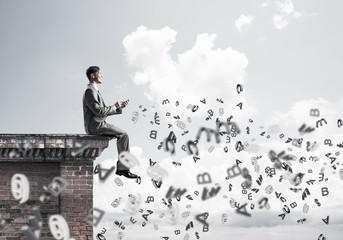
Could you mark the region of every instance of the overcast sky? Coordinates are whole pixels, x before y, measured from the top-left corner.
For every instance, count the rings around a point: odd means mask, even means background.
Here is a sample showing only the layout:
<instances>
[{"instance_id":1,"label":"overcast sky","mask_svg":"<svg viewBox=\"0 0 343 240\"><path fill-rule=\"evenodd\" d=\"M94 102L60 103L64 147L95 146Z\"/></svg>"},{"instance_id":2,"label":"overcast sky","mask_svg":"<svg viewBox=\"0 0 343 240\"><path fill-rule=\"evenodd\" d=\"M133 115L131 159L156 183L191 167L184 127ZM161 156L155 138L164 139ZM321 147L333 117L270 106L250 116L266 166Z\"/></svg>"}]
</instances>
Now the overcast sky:
<instances>
[{"instance_id":1,"label":"overcast sky","mask_svg":"<svg viewBox=\"0 0 343 240\"><path fill-rule=\"evenodd\" d=\"M338 148L327 150L323 140L330 138L336 144L342 140L341 128L337 128L337 119L342 118L343 103L341 93L343 86L341 66L343 62L342 30L343 17L341 11L343 3L337 0L322 1L316 0L246 0L242 1L224 0L219 1L193 0L131 0L119 1L63 0L57 1L29 0L0 0L0 60L2 83L0 88L1 106L0 133L75 133L84 134L82 108L82 97L88 82L84 71L91 65L99 65L104 76L103 83L99 88L108 106L116 101L130 99L130 103L120 116L109 117L107 121L126 130L130 136L132 151L142 163L135 170L144 176L142 184L138 185L133 181L122 179L126 190L119 190L113 181L115 176L101 185L95 177L94 206L103 207L108 213L94 233L99 232L105 226L107 239L113 239L118 232L113 223L115 217L130 224L128 215L110 205L114 198L122 197L127 201L127 195L131 193L154 195L160 202L170 186L184 187L191 191L197 188L196 175L207 171L218 178L216 182L223 186L220 194L207 205L200 201L193 204L193 214L201 213L208 206L214 228L205 234L198 228L201 239L212 239L217 236L238 239L288 239L292 237L307 239L317 239L322 232L329 240L338 239L342 233L343 215L336 210L341 206L339 194L332 190L343 186L337 170L333 172L330 164L324 165L326 152L339 152ZM245 135L242 139L250 141L250 150L244 156L252 174L254 168L249 161L252 155L262 155L261 172L253 175L254 182L269 164L267 155L269 150L282 151L289 147L278 137L282 132L291 137L300 137L297 131L303 123L314 128L318 119L325 118L328 123L307 136L321 143L317 155L322 156L319 164L305 167L293 165L305 173L311 166L315 176L306 175L306 180L317 179L322 166L326 166L329 182L317 184L318 195L312 194L309 217L302 214L303 201L297 195L298 207L283 223L277 215L282 212L282 203L273 194L274 207L269 211L256 212L247 223L245 216L237 216L223 195L228 195L228 183L225 179L226 169L235 164L236 154L233 145L229 163L224 161L224 140L210 154L207 149L212 145L203 143L201 151L202 159L213 159L214 164L203 161L196 164L180 148L188 139L194 139L200 126L214 126L214 121L204 121L211 108L219 118L218 110L224 108L223 120L232 115L244 133L248 125L256 136L256 141ZM190 219L179 222L178 228L160 220L156 218L145 228L130 225L124 232L124 239L152 239L149 231L154 231L158 240L167 235L172 239L182 239L186 233L184 229ZM160 166L168 170L168 177L161 189L154 189L146 172L149 157L160 162ZM178 137L177 154L173 157L156 148L171 130L175 130ZM116 156L115 141L95 162L110 166ZM273 184L288 197L288 205L292 200L290 185L278 184L279 174L260 188ZM167 112L178 115L187 126L188 136L182 136L183 131L176 127L175 119L166 116ZM330 194L323 199L320 192L321 187L331 187ZM220 217L225 211L229 216L228 224L222 225ZM113 188L113 199L105 199L102 193ZM187 109L188 104L199 105L199 110L194 113ZM310 116L310 109L320 109L320 117ZM259 135L261 131L271 132L271 141ZM158 131L157 140L149 138L151 129ZM170 163L174 160L183 161L183 167L175 167ZM322 208L315 207L315 197L324 203ZM242 197L239 180L236 189L237 198ZM156 111L160 118L160 126L153 122ZM326 226L321 219L330 215L330 224ZM133 112L139 112L137 123L132 122ZM243 92L238 94L236 90L237 84L242 84ZM153 222L159 223L160 231L153 230ZM300 224L296 221L306 217L308 223ZM185 211L185 202L179 202L180 210ZM157 212L162 212L161 204L154 205ZM305 151L297 153L298 157L310 154ZM173 233L179 228L183 232L177 236ZM235 105L243 102L243 111ZM170 100L169 104L161 104L164 99ZM200 102L204 97L207 101L206 105ZM192 231L190 239L197 239ZM310 186L303 182L302 189ZM249 123L248 119L253 119L255 123ZM174 125L168 130L168 124Z\"/></svg>"}]
</instances>

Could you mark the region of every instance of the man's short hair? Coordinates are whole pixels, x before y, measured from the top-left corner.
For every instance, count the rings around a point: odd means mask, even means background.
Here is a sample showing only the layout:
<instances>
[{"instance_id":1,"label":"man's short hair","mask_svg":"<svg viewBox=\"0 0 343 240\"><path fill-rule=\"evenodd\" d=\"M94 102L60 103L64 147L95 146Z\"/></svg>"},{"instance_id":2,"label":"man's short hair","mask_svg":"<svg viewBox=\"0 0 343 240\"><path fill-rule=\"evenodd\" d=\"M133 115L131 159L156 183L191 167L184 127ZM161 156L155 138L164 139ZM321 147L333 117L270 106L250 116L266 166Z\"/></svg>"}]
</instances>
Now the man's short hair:
<instances>
[{"instance_id":1,"label":"man's short hair","mask_svg":"<svg viewBox=\"0 0 343 240\"><path fill-rule=\"evenodd\" d=\"M91 66L86 70L86 74L89 80L90 82L91 80L91 74L95 74L100 71L100 68L97 66Z\"/></svg>"}]
</instances>

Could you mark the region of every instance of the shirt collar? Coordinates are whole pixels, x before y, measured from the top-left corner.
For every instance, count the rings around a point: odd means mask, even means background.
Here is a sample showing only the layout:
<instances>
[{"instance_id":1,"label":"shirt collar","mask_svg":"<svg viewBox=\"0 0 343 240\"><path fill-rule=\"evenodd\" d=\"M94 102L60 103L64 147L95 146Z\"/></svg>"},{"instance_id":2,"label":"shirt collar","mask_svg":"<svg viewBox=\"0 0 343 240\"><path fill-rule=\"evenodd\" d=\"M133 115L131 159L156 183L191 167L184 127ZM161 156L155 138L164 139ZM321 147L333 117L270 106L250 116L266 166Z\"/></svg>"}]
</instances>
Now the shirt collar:
<instances>
[{"instance_id":1,"label":"shirt collar","mask_svg":"<svg viewBox=\"0 0 343 240\"><path fill-rule=\"evenodd\" d=\"M96 84L92 83L89 83L89 85L94 87L96 90L96 91L100 91L99 90Z\"/></svg>"}]
</instances>

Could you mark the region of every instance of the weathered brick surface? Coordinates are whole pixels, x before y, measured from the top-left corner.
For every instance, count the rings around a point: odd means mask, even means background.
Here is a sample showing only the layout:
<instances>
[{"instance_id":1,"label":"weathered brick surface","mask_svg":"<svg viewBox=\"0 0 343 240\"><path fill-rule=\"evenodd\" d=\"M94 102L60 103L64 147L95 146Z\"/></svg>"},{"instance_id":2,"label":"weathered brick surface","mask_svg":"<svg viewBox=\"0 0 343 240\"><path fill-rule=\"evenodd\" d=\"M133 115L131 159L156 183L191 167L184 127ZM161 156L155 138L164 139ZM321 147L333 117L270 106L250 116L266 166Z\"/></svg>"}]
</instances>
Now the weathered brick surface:
<instances>
[{"instance_id":1,"label":"weathered brick surface","mask_svg":"<svg viewBox=\"0 0 343 240\"><path fill-rule=\"evenodd\" d=\"M43 227L40 240L49 240L54 239L50 231L48 224L49 217L54 214L59 214L63 216L68 223L71 237L77 240L88 240L93 239L93 227L86 222L89 209L93 207L93 161L108 145L109 138L98 136L76 135L69 134L65 135L19 134L0 134L0 212L5 220L5 224L0 225L0 240L7 240L28 239L21 233L21 227L28 225L28 217L33 216L32 208L39 207L41 215L43 219ZM13 197L11 189L11 177L17 173L24 174L28 179L30 183L30 195L29 200L25 203L21 204ZM47 186L52 182L53 178L58 176L64 178L68 183L67 188L57 197L52 196L49 201L42 203L39 197L45 193L43 186ZM75 142L87 147L74 149Z\"/></svg>"},{"instance_id":2,"label":"weathered brick surface","mask_svg":"<svg viewBox=\"0 0 343 240\"><path fill-rule=\"evenodd\" d=\"M92 239L92 230L85 234L86 227L90 225L86 222L86 218L88 214L88 209L92 208L93 204L93 185L92 187L93 177L92 173L93 171L93 161L84 161L82 162L64 162L60 164L61 177L67 180L70 184L65 191L61 193L61 214L66 220L69 224L70 232L75 239Z\"/></svg>"},{"instance_id":3,"label":"weathered brick surface","mask_svg":"<svg viewBox=\"0 0 343 240\"><path fill-rule=\"evenodd\" d=\"M42 236L50 237L47 239L54 239L50 233L48 225L48 217L54 214L59 214L60 208L59 199L56 197L51 197L50 201L42 203L39 199L39 196L44 194L43 186L47 186L52 181L53 177L61 175L60 174L58 163L23 163L19 162L15 163L5 162L0 163L0 182L4 190L1 190L0 207L0 212L6 220L1 231L3 239L19 239L24 236L21 232L21 227L28 225L28 217L33 216L32 209L39 206L43 222ZM13 197L10 184L12 176L17 173L25 174L30 183L30 196L28 201L20 205L18 200Z\"/></svg>"}]
</instances>

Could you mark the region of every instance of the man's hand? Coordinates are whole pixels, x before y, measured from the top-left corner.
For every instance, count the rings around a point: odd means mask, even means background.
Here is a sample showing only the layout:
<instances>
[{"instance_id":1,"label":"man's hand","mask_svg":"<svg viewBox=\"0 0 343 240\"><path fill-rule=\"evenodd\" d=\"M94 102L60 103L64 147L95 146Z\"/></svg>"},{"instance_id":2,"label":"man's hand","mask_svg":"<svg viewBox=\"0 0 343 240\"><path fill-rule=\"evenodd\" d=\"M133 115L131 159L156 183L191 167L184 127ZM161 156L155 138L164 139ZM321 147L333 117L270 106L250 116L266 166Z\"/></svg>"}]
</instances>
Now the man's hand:
<instances>
[{"instance_id":1,"label":"man's hand","mask_svg":"<svg viewBox=\"0 0 343 240\"><path fill-rule=\"evenodd\" d=\"M118 109L119 108L123 108L127 106L129 102L129 99L125 101L119 101L115 103L115 107Z\"/></svg>"},{"instance_id":2,"label":"man's hand","mask_svg":"<svg viewBox=\"0 0 343 240\"><path fill-rule=\"evenodd\" d=\"M129 99L120 103L122 104L121 107L122 108L123 108L127 106L129 102Z\"/></svg>"}]
</instances>

